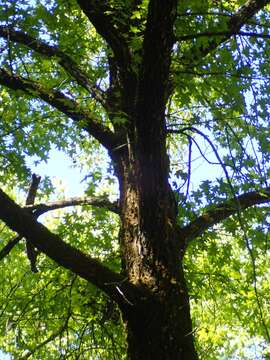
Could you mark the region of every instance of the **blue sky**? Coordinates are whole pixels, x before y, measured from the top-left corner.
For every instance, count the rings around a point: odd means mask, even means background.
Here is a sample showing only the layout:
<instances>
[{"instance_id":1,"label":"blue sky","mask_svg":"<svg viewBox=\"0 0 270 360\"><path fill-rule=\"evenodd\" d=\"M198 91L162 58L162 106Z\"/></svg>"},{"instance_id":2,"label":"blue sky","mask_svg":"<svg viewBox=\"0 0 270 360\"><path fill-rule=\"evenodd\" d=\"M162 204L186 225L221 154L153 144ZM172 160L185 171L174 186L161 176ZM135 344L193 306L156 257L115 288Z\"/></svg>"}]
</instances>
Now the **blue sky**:
<instances>
[{"instance_id":1,"label":"blue sky","mask_svg":"<svg viewBox=\"0 0 270 360\"><path fill-rule=\"evenodd\" d=\"M81 181L85 174L80 173L78 169L74 167L71 159L64 153L53 149L50 153L50 157L47 163L42 163L36 166L35 166L32 161L27 162L31 169L31 171L36 173L42 177L49 176L53 183L59 183L60 180L65 190L65 195L68 197L81 196L83 193L84 187Z\"/></svg>"}]
</instances>

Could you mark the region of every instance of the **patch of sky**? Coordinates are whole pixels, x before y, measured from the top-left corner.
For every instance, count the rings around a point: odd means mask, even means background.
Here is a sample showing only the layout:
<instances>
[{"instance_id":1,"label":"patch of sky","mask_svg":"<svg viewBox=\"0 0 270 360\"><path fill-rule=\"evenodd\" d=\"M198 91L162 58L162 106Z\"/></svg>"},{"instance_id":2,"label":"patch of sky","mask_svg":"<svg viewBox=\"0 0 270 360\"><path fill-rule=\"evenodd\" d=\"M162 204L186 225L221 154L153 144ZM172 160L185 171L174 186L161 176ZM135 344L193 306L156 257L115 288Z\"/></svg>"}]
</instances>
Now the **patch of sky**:
<instances>
[{"instance_id":1,"label":"patch of sky","mask_svg":"<svg viewBox=\"0 0 270 360\"><path fill-rule=\"evenodd\" d=\"M53 147L49 152L47 160L41 162L35 157L27 157L27 165L30 169L32 173L36 173L44 179L48 177L56 190L55 194L56 198L59 194L66 199L72 197L78 197L91 194L100 195L106 193L109 197L111 201L115 201L118 197L118 185L110 164L110 159L105 151L96 152L94 148L89 157L85 154L81 157L80 151L74 150L74 154L70 156L63 151ZM51 198L49 199L52 201L55 199Z\"/></svg>"},{"instance_id":2,"label":"patch of sky","mask_svg":"<svg viewBox=\"0 0 270 360\"><path fill-rule=\"evenodd\" d=\"M27 164L31 171L36 173L42 177L42 178L49 177L52 183L55 187L60 189L65 195L69 197L82 196L85 190L86 185L81 181L86 175L83 171L78 168L74 166L73 160L67 155L65 153L54 148L50 151L48 161L46 162L36 163L35 157L28 158Z\"/></svg>"},{"instance_id":3,"label":"patch of sky","mask_svg":"<svg viewBox=\"0 0 270 360\"><path fill-rule=\"evenodd\" d=\"M11 360L12 358L10 355L0 350L0 359L3 360Z\"/></svg>"},{"instance_id":4,"label":"patch of sky","mask_svg":"<svg viewBox=\"0 0 270 360\"><path fill-rule=\"evenodd\" d=\"M223 357L219 360L245 360L243 359L250 360L265 360L269 359L269 347L265 342L265 341L259 338L251 338L245 342L245 347L240 350L237 350L233 356L228 359L228 358Z\"/></svg>"}]
</instances>

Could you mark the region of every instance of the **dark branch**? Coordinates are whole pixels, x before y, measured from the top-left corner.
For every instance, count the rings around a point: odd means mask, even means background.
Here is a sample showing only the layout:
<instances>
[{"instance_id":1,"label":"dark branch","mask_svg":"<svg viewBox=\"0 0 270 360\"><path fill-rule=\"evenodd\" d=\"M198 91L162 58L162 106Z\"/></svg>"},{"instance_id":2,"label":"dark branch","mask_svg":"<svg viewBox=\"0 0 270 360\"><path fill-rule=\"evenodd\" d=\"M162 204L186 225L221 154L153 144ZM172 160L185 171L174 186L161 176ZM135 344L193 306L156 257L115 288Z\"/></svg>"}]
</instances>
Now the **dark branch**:
<instances>
[{"instance_id":1,"label":"dark branch","mask_svg":"<svg viewBox=\"0 0 270 360\"><path fill-rule=\"evenodd\" d=\"M219 45L223 43L227 40L232 36L238 34L243 25L245 25L248 21L250 19L270 2L269 0L248 0L245 4L238 9L235 14L231 16L226 25L226 29L223 36L220 36L210 40L207 45L199 48L196 45L190 49L189 49L187 53L182 56L182 61L190 66L198 62L207 55L211 52L215 50ZM220 27L225 28L223 23L216 26L217 32ZM215 32L212 28L210 32Z\"/></svg>"},{"instance_id":2,"label":"dark branch","mask_svg":"<svg viewBox=\"0 0 270 360\"><path fill-rule=\"evenodd\" d=\"M34 203L37 191L41 178L42 177L35 175L37 174L32 174L32 177L29 189L27 195L25 204L28 205L33 205Z\"/></svg>"},{"instance_id":3,"label":"dark branch","mask_svg":"<svg viewBox=\"0 0 270 360\"><path fill-rule=\"evenodd\" d=\"M34 199L35 201L36 194L40 180L40 177L34 174L32 176L32 180L27 194L26 201L26 205L34 204ZM8 243L1 249L0 254L0 261L10 253L10 252L23 237L19 235L8 241ZM27 242L26 247L27 249L28 247L27 252L30 262L31 254L29 258L29 252L32 252L32 248L30 243L26 240ZM32 270L36 270L36 267L32 265L36 265L31 262Z\"/></svg>"},{"instance_id":4,"label":"dark branch","mask_svg":"<svg viewBox=\"0 0 270 360\"><path fill-rule=\"evenodd\" d=\"M10 252L23 237L19 235L8 241L8 242L0 251L0 261L7 256Z\"/></svg>"},{"instance_id":5,"label":"dark branch","mask_svg":"<svg viewBox=\"0 0 270 360\"><path fill-rule=\"evenodd\" d=\"M180 230L182 236L185 240L186 247L192 239L193 239L201 235L208 229L214 225L224 220L230 216L234 215L250 207L261 204L266 203L270 203L270 186L259 191L255 191L243 194L233 199L215 206L215 208L207 210L204 213L189 224Z\"/></svg>"},{"instance_id":6,"label":"dark branch","mask_svg":"<svg viewBox=\"0 0 270 360\"><path fill-rule=\"evenodd\" d=\"M176 15L177 1L173 0L168 0L165 2L161 2L157 0L150 0L148 8L148 15L143 45L143 57L141 69L141 75L140 94L142 98L139 101L147 103L148 105L153 103L154 108L158 102L163 106L166 101L166 94L168 90L168 81L172 47L174 39L173 32L173 26ZM147 119L146 115L143 120Z\"/></svg>"},{"instance_id":7,"label":"dark branch","mask_svg":"<svg viewBox=\"0 0 270 360\"><path fill-rule=\"evenodd\" d=\"M77 0L78 4L98 32L108 44L111 48L117 60L119 65L124 66L128 70L130 66L130 56L128 47L126 41L126 33L125 24L127 20L123 18L121 11L117 11L113 8L109 6L109 2L104 0Z\"/></svg>"},{"instance_id":8,"label":"dark branch","mask_svg":"<svg viewBox=\"0 0 270 360\"><path fill-rule=\"evenodd\" d=\"M192 70L178 70L178 68L176 72L175 70L175 74L184 74L193 76L206 77L210 77L212 76L219 77L217 76L222 77L242 79L259 80L270 80L270 77L265 76L247 75L241 75L241 73L236 73L238 72L233 73L227 72L214 72L216 71L210 72L200 72Z\"/></svg>"},{"instance_id":9,"label":"dark branch","mask_svg":"<svg viewBox=\"0 0 270 360\"><path fill-rule=\"evenodd\" d=\"M226 168L226 166L221 159L216 148L212 142L207 135L203 133L203 132L192 126L188 126L190 127L184 127L180 129L167 129L167 133L174 134L182 134L184 135L195 144L201 155L209 164L216 165L221 165L225 173L227 180L229 177ZM219 162L215 162L208 160L204 153L202 151L200 146L196 140L194 140L196 139L185 132L188 131L194 132L198 134L203 137L205 141L209 144L213 151L218 161Z\"/></svg>"},{"instance_id":10,"label":"dark branch","mask_svg":"<svg viewBox=\"0 0 270 360\"><path fill-rule=\"evenodd\" d=\"M235 33L239 31L243 25L247 23L250 18L251 18L262 9L269 3L269 0L248 0L244 5L239 8L237 12L233 15L229 21L228 26L229 24L229 30L233 33Z\"/></svg>"},{"instance_id":11,"label":"dark branch","mask_svg":"<svg viewBox=\"0 0 270 360\"><path fill-rule=\"evenodd\" d=\"M14 202L0 189L0 217L11 229L27 239L39 250L44 253L57 263L62 266L90 282L105 292L121 306L130 305L134 300L133 296L138 295L138 289L132 285L121 275L114 272L100 263L99 261L88 256L79 250L66 243L57 235L51 232L44 226L36 221L27 210L23 209Z\"/></svg>"},{"instance_id":12,"label":"dark branch","mask_svg":"<svg viewBox=\"0 0 270 360\"><path fill-rule=\"evenodd\" d=\"M169 71L171 59L171 54L173 43L173 27L176 15L177 0L167 0L165 3L157 0L150 0L148 7L148 14L143 45L143 57L140 72L138 97L137 104L138 110L137 123L139 135L142 141L143 152L148 153L148 134L152 138L160 139L160 145L164 139L164 115L168 92L169 82Z\"/></svg>"},{"instance_id":13,"label":"dark branch","mask_svg":"<svg viewBox=\"0 0 270 360\"><path fill-rule=\"evenodd\" d=\"M89 205L97 207L104 208L117 214L119 214L119 209L118 202L110 202L107 198L103 197L83 197L79 198L72 198L67 200L63 200L52 202L45 204L27 205L23 208L31 212L37 219L41 215L45 213L50 211L73 206ZM0 252L0 261L6 256L8 255L13 248L22 238L22 236L16 236L9 241L3 248Z\"/></svg>"},{"instance_id":14,"label":"dark branch","mask_svg":"<svg viewBox=\"0 0 270 360\"><path fill-rule=\"evenodd\" d=\"M37 174L32 174L32 177L29 189L27 194L26 201L26 205L32 205L34 204L36 195L41 178L42 177L35 175ZM30 240L26 238L26 253L29 260L32 272L36 273L38 270L36 266L36 261L38 253L34 246Z\"/></svg>"},{"instance_id":15,"label":"dark branch","mask_svg":"<svg viewBox=\"0 0 270 360\"><path fill-rule=\"evenodd\" d=\"M11 74L3 68L0 71L0 84L14 90L20 90L30 95L30 96L40 98L72 119L77 122L80 122L81 126L99 141L104 146L109 150L113 149L118 144L116 136L107 128L89 111L79 106L74 100L69 98L59 91L47 88L42 84L17 76Z\"/></svg>"},{"instance_id":16,"label":"dark branch","mask_svg":"<svg viewBox=\"0 0 270 360\"><path fill-rule=\"evenodd\" d=\"M118 214L119 212L119 207L117 202L111 202L105 197L81 197L77 198L72 198L67 200L63 200L52 202L45 204L38 204L24 207L27 209L33 211L36 216L39 216L49 211L50 211L67 207L82 205L89 205L97 207L104 208L108 210Z\"/></svg>"},{"instance_id":17,"label":"dark branch","mask_svg":"<svg viewBox=\"0 0 270 360\"><path fill-rule=\"evenodd\" d=\"M178 42L179 41L183 41L196 39L202 37L224 37L229 36L229 37L234 35L241 36L251 37L265 39L270 39L270 34L251 32L247 32L241 31L233 33L228 31L226 32L222 31L220 32L206 32L190 34L177 37Z\"/></svg>"},{"instance_id":18,"label":"dark branch","mask_svg":"<svg viewBox=\"0 0 270 360\"><path fill-rule=\"evenodd\" d=\"M21 31L15 30L7 26L0 26L0 37L22 44L42 55L49 58L53 58L55 60L64 68L66 72L70 75L83 87L92 95L92 97L105 106L105 101L103 92L96 85L91 83L88 76L82 71L73 59L55 46L51 46L42 41L38 40L27 34Z\"/></svg>"}]
</instances>

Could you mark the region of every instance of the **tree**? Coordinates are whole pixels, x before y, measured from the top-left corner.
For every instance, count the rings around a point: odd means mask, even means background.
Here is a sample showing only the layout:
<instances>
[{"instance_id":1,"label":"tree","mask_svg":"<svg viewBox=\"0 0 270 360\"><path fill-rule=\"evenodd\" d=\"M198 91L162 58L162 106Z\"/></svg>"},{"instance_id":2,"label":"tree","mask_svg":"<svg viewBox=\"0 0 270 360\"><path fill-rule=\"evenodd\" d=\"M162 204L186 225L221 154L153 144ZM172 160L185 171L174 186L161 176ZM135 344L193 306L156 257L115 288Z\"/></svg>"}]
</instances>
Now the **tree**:
<instances>
[{"instance_id":1,"label":"tree","mask_svg":"<svg viewBox=\"0 0 270 360\"><path fill-rule=\"evenodd\" d=\"M11 298L3 308L1 331L9 334L2 346L20 359L25 358L124 358L123 330L126 334L128 359L196 359L208 350L207 358L220 356L225 347L212 337L217 329L201 325L203 308L223 302L218 316L226 325L234 308L242 327L244 322L250 336L258 335L264 348L269 344L269 319L265 297L268 286L269 271L266 265L269 253L267 245L268 207L270 201L269 172L269 76L269 24L268 1L256 0L226 2L210 1L130 1L58 0L8 1L0 1L2 8L0 30L2 52L0 73L1 95L1 164L0 218L17 236L10 240L11 232L6 229L2 237L6 242L1 252L3 270L7 281L2 287L2 301ZM38 202L33 206L40 179L34 174L25 207L14 203L15 189L25 189L30 172L26 158L35 156L36 161L45 161L52 146L65 151L84 167L88 167L86 197L49 202L52 191L48 181L42 183ZM194 154L222 170L222 174L213 179L210 174L192 189ZM52 219L46 226L37 221L40 214L72 205L73 210L61 216L62 223ZM119 189L119 199L111 202L100 184L103 175L109 185L116 179ZM25 253L22 238L26 239L27 254L34 274L25 273ZM98 162L106 150L109 160L108 173ZM113 325L113 334L104 334L108 320ZM210 281L210 295L204 280L207 275ZM198 306L197 299L203 299L203 307ZM231 328L225 332L228 337L234 332ZM120 327L119 311L125 328ZM233 307L226 306L224 302L234 302ZM45 317L49 314L57 314L54 319ZM194 317L192 326L190 300ZM210 314L204 321L212 322Z\"/></svg>"}]
</instances>

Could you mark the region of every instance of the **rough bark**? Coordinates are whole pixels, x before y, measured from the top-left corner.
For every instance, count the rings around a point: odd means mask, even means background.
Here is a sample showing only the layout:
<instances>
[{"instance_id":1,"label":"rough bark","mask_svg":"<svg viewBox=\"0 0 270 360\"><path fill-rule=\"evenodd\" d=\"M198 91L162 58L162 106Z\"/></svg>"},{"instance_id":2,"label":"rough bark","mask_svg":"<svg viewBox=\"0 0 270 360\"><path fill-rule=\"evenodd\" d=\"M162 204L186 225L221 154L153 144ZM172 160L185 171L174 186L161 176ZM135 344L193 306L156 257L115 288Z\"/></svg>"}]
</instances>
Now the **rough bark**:
<instances>
[{"instance_id":1,"label":"rough bark","mask_svg":"<svg viewBox=\"0 0 270 360\"><path fill-rule=\"evenodd\" d=\"M141 289L142 295L139 300L130 307L126 308L123 313L126 325L130 359L197 359L196 353L193 342L188 295L183 272L181 267L179 235L175 220L176 216L174 201L170 193L170 189L167 183L167 191L160 192L159 185L151 186L151 192L148 198L141 200L140 179L135 174L140 174L143 170L139 168L138 162L130 162L127 157L123 164L121 194L121 217L122 223L121 236L123 260L125 274L132 283ZM155 213L154 209L158 209L159 213Z\"/></svg>"},{"instance_id":2,"label":"rough bark","mask_svg":"<svg viewBox=\"0 0 270 360\"><path fill-rule=\"evenodd\" d=\"M130 114L126 139L127 146L117 155L117 170L120 186L121 243L124 273L130 282L142 290L142 295L133 305L124 309L123 314L127 332L129 358L133 360L150 359L197 359L192 336L192 326L190 316L188 295L181 266L180 245L176 223L176 207L168 181L168 160L166 150L165 111L169 79L170 57L173 41L173 25L176 13L176 1L172 0L162 3L154 0L149 2L149 10L143 45L143 59L137 80L136 96L124 110Z\"/></svg>"}]
</instances>

